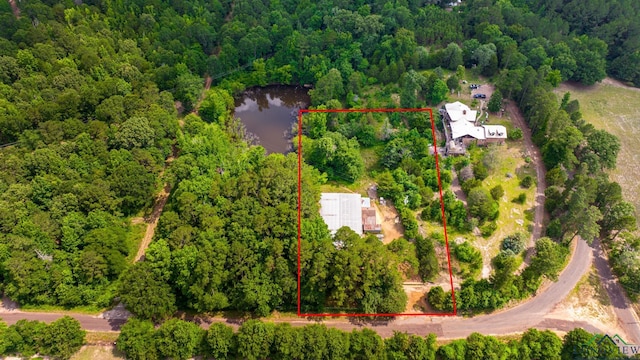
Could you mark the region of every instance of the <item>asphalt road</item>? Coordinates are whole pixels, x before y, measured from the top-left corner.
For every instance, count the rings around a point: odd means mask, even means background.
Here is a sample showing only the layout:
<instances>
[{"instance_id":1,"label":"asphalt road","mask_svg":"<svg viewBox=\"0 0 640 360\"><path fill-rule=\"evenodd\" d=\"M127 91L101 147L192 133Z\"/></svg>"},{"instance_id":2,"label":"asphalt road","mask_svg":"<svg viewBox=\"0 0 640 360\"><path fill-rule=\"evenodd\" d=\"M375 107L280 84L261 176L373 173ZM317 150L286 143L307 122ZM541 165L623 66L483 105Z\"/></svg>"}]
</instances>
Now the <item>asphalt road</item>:
<instances>
[{"instance_id":1,"label":"asphalt road","mask_svg":"<svg viewBox=\"0 0 640 360\"><path fill-rule=\"evenodd\" d=\"M640 344L640 323L627 298L623 289L613 274L601 246L599 239L593 242L594 263L602 283L607 292L619 323L626 333L629 338L624 339L626 342L632 344Z\"/></svg>"},{"instance_id":2,"label":"asphalt road","mask_svg":"<svg viewBox=\"0 0 640 360\"><path fill-rule=\"evenodd\" d=\"M582 327L594 332L598 330L583 322L573 322L544 318L575 286L580 279L589 269L591 262L591 249L584 241L580 240L568 265L559 277L558 281L552 284L538 295L519 306L492 314L470 318L454 317L408 317L387 321L371 321L363 322L358 319L347 321L343 319L322 321L325 325L345 330L349 330L363 326L371 327L383 337L391 336L394 331L407 332L422 335L434 333L440 338L463 338L474 332L490 335L508 334L522 332L531 327L565 331L577 327ZM106 319L96 316L76 314L69 314L79 321L84 329L94 331L118 331L126 319ZM36 320L51 322L65 315L56 313L37 313L15 310L0 314L1 318L10 325L21 319ZM221 321L236 326L241 322L233 319L196 319L195 321L206 328L213 321ZM296 326L301 326L316 322L319 319L283 319L282 322L289 322Z\"/></svg>"}]
</instances>

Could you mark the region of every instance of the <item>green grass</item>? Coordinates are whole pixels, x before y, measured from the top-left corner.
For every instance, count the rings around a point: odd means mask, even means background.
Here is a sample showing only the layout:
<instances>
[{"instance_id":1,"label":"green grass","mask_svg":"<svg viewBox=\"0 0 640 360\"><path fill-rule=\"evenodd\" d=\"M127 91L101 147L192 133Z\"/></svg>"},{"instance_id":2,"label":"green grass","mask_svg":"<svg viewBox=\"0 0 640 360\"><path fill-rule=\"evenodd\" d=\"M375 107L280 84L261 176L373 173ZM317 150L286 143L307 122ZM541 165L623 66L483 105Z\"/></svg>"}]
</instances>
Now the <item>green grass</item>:
<instances>
[{"instance_id":1,"label":"green grass","mask_svg":"<svg viewBox=\"0 0 640 360\"><path fill-rule=\"evenodd\" d=\"M111 332L91 331L87 331L85 338L87 344L112 343L116 341L119 335L119 332Z\"/></svg>"},{"instance_id":2,"label":"green grass","mask_svg":"<svg viewBox=\"0 0 640 360\"><path fill-rule=\"evenodd\" d=\"M71 358L71 360L121 360L125 359L125 355L119 351L113 346L93 345L87 345L82 348L75 354Z\"/></svg>"},{"instance_id":3,"label":"green grass","mask_svg":"<svg viewBox=\"0 0 640 360\"><path fill-rule=\"evenodd\" d=\"M527 165L521 153L524 149L523 140L514 142L508 141L505 145L497 147L497 153L498 165L482 183L483 187L488 190L500 184L503 188L505 193L499 201L499 216L497 220L497 229L489 238L477 237L474 243L477 247L487 249L482 253L486 257L493 258L499 253L502 240L507 236L519 232L529 234L533 219L529 213L534 206L536 184L527 189L522 188L519 184L520 179L527 175L536 176L533 164ZM525 193L527 198L525 204L518 204L511 201L521 193ZM509 121L505 118L491 122L495 124L508 125ZM507 178L506 173L511 173L512 178Z\"/></svg>"},{"instance_id":4,"label":"green grass","mask_svg":"<svg viewBox=\"0 0 640 360\"><path fill-rule=\"evenodd\" d=\"M591 287L596 291L594 296L597 301L602 305L607 306L611 305L611 301L600 279L596 269L592 266L589 274L588 275L588 282Z\"/></svg>"},{"instance_id":5,"label":"green grass","mask_svg":"<svg viewBox=\"0 0 640 360\"><path fill-rule=\"evenodd\" d=\"M522 333L518 333L520 334L500 335L491 335L491 337L496 339L500 342L505 343L505 344L513 340L518 341L522 338ZM436 341L436 345L439 347L445 345L446 345L458 339L442 339L438 338Z\"/></svg>"},{"instance_id":6,"label":"green grass","mask_svg":"<svg viewBox=\"0 0 640 360\"><path fill-rule=\"evenodd\" d=\"M70 308L66 308L62 306L44 305L24 305L20 307L20 311L29 312L42 312L73 314L98 315L98 314L105 310L105 309L89 305Z\"/></svg>"},{"instance_id":7,"label":"green grass","mask_svg":"<svg viewBox=\"0 0 640 360\"><path fill-rule=\"evenodd\" d=\"M127 257L127 262L131 264L134 260L141 242L145 234L147 226L146 224L137 224L131 226L131 231L127 233L127 244L129 244L129 254Z\"/></svg>"},{"instance_id":8,"label":"green grass","mask_svg":"<svg viewBox=\"0 0 640 360\"><path fill-rule=\"evenodd\" d=\"M575 99L580 102L583 118L597 128L605 130L618 137L621 143L621 149L618 156L617 168L610 172L611 179L621 184L624 198L634 204L640 214L640 182L638 169L640 169L640 157L637 150L640 146L640 94L640 90L620 87L608 84L600 84L588 87L563 84L556 91L560 100L566 91L571 91L571 99Z\"/></svg>"},{"instance_id":9,"label":"green grass","mask_svg":"<svg viewBox=\"0 0 640 360\"><path fill-rule=\"evenodd\" d=\"M382 144L368 148L361 149L360 152L364 162L365 166L365 172L369 173L372 171L380 171L384 170L379 163L379 155L383 150L386 144L382 143Z\"/></svg>"},{"instance_id":10,"label":"green grass","mask_svg":"<svg viewBox=\"0 0 640 360\"><path fill-rule=\"evenodd\" d=\"M611 302L609 297L600 280L597 270L594 266L591 266L590 271L582 276L582 277L572 290L570 295L576 298L580 302L590 302L595 300L599 304L605 306L610 306ZM588 287L592 288L595 293L591 296L585 299L585 292L588 292Z\"/></svg>"}]
</instances>

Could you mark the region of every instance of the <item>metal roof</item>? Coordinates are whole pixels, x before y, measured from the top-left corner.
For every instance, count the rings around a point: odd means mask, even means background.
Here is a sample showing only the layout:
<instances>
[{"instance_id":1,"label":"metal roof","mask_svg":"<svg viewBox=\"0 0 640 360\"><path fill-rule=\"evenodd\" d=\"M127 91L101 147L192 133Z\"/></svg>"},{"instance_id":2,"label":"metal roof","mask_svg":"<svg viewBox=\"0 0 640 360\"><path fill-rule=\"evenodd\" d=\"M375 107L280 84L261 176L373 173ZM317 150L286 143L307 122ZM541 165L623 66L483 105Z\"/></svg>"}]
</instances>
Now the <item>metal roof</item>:
<instances>
[{"instance_id":1,"label":"metal roof","mask_svg":"<svg viewBox=\"0 0 640 360\"><path fill-rule=\"evenodd\" d=\"M362 215L362 203L360 194L337 193L322 193L320 201L320 214L324 220L332 234L342 227L347 226L361 236L363 232Z\"/></svg>"}]
</instances>

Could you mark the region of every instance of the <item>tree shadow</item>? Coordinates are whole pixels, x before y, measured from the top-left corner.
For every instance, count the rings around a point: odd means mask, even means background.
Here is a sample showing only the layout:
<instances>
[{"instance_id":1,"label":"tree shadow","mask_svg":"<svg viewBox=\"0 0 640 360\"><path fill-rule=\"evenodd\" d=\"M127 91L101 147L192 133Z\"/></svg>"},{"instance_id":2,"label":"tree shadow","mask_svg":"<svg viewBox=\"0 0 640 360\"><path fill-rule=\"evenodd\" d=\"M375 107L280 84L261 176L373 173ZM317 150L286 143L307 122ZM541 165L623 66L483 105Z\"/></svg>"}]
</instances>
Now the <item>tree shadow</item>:
<instances>
[{"instance_id":1,"label":"tree shadow","mask_svg":"<svg viewBox=\"0 0 640 360\"><path fill-rule=\"evenodd\" d=\"M123 325L127 322L127 319L117 318L113 318L111 319L107 319L107 323L108 323L111 330L114 331L119 331Z\"/></svg>"},{"instance_id":2,"label":"tree shadow","mask_svg":"<svg viewBox=\"0 0 640 360\"><path fill-rule=\"evenodd\" d=\"M531 208L524 211L525 219L529 221L534 221L535 211L536 208L534 207Z\"/></svg>"},{"instance_id":3,"label":"tree shadow","mask_svg":"<svg viewBox=\"0 0 640 360\"><path fill-rule=\"evenodd\" d=\"M525 177L528 175L534 178L534 181L536 177L535 164L532 162L528 163L526 163L516 168L515 173L518 180L520 181ZM521 187L521 189L523 189L524 190L525 189ZM535 186L535 181L534 184Z\"/></svg>"},{"instance_id":4,"label":"tree shadow","mask_svg":"<svg viewBox=\"0 0 640 360\"><path fill-rule=\"evenodd\" d=\"M112 346L111 349L111 356L113 356L113 358L121 359L125 359L127 358L125 353L119 350L118 350L116 346Z\"/></svg>"},{"instance_id":5,"label":"tree shadow","mask_svg":"<svg viewBox=\"0 0 640 360\"><path fill-rule=\"evenodd\" d=\"M368 327L385 326L389 325L396 318L393 316L353 316L348 319L350 323L354 325L363 327L364 326Z\"/></svg>"}]
</instances>

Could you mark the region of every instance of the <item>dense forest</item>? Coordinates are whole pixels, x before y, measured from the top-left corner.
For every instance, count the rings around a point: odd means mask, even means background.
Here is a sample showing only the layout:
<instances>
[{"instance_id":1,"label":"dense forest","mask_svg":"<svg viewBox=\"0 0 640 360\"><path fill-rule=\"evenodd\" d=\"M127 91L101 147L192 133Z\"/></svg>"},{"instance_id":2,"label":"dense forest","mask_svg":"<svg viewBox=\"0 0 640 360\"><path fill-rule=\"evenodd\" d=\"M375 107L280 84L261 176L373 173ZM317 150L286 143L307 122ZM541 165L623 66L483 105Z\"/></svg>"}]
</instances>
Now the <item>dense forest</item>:
<instances>
[{"instance_id":1,"label":"dense forest","mask_svg":"<svg viewBox=\"0 0 640 360\"><path fill-rule=\"evenodd\" d=\"M22 305L109 306L117 296L138 316L159 321L179 308L202 312L235 309L266 315L275 310L293 311L296 301L296 156L265 153L263 148L247 146L242 125L230 115L234 97L247 87L274 83L315 85L310 93L313 107L329 109L360 106L352 100L375 86L381 99L371 98L367 106L410 107L440 104L467 72L494 78L500 93L521 107L549 170L546 208L553 218L537 248L539 261L518 277L509 253L500 256L493 279L464 283L460 303L461 309L493 309L534 292L543 276L554 278L566 255L566 240L577 234L590 241L599 236L614 238L621 231L635 228L634 209L621 198L619 185L609 181L605 171L614 167L619 144L616 138L587 124L569 94L559 104L551 89L565 79L593 85L609 74L640 85L635 2L621 0L600 8L601 1L508 1L468 0L454 11L443 10L439 1L354 2L230 1L102 1L82 2L22 1L20 18L14 17L5 1L0 8L0 143L9 145L0 151L0 288L5 294ZM427 154L432 138L429 121L422 113L390 118L389 126L401 129L386 136L371 130L376 117L314 116L305 127L305 152L303 222L302 299L307 311L334 308L374 312L398 312L406 306L399 263L417 264L422 280L434 277L433 237L421 237L413 211L423 207L422 218L441 222L433 196L438 187L434 157ZM376 238L360 238L345 230L331 236L318 214L319 185L327 180L352 182L364 174L359 148L384 147L376 179L381 194L397 203L406 234L417 252L411 255L407 244L382 245ZM150 208L156 188L166 181L174 188L145 261L130 265L137 245L130 218ZM496 213L489 192L479 189L481 173L475 173L465 187L479 205L468 209L445 192L447 221L460 231L470 231L468 217L490 224ZM637 284L640 265L635 257L614 261L626 284ZM430 299L435 308L451 308L450 298L437 286ZM206 74L215 80L196 114L186 115L197 107ZM613 255L639 242L618 236ZM440 178L446 188L456 165L449 164ZM177 156L160 178L168 156ZM400 93L399 105L390 100L391 93ZM589 14L589 23L579 20L582 13Z\"/></svg>"}]
</instances>

